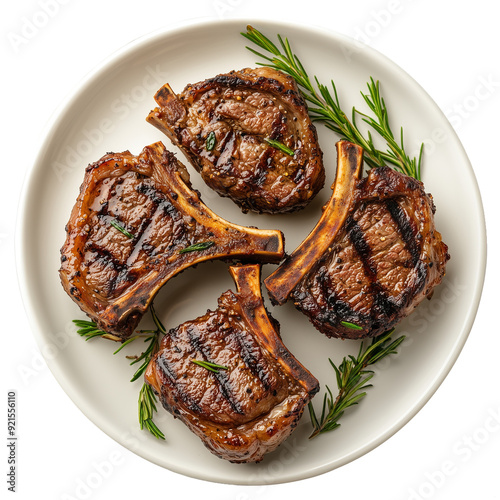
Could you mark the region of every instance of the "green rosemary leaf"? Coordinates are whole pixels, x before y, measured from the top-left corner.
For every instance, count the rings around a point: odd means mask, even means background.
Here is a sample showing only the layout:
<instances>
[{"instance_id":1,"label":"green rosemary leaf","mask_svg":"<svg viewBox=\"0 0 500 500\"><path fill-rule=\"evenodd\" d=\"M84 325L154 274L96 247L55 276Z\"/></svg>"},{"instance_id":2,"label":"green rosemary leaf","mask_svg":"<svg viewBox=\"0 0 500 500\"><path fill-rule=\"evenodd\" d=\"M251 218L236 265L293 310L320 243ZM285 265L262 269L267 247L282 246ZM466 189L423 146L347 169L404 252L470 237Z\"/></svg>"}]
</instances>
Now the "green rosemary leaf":
<instances>
[{"instance_id":1,"label":"green rosemary leaf","mask_svg":"<svg viewBox=\"0 0 500 500\"><path fill-rule=\"evenodd\" d=\"M74 319L73 323L78 327L77 332L80 336L84 337L86 341L96 337L102 337L108 335L105 331L98 329L96 323L92 321Z\"/></svg>"},{"instance_id":2,"label":"green rosemary leaf","mask_svg":"<svg viewBox=\"0 0 500 500\"><path fill-rule=\"evenodd\" d=\"M284 144L276 140L275 140L268 138L264 138L265 142L266 142L273 147L283 152L288 155L293 156L294 156L294 150L290 148Z\"/></svg>"},{"instance_id":3,"label":"green rosemary leaf","mask_svg":"<svg viewBox=\"0 0 500 500\"><path fill-rule=\"evenodd\" d=\"M207 151L212 151L214 148L216 144L216 135L214 131L210 131L210 132L207 136L205 144Z\"/></svg>"},{"instance_id":4,"label":"green rosemary leaf","mask_svg":"<svg viewBox=\"0 0 500 500\"><path fill-rule=\"evenodd\" d=\"M178 253L181 254L189 252L198 251L204 250L216 244L212 241L208 241L206 242L202 242L191 245L185 248L179 250Z\"/></svg>"},{"instance_id":5,"label":"green rosemary leaf","mask_svg":"<svg viewBox=\"0 0 500 500\"><path fill-rule=\"evenodd\" d=\"M341 321L340 324L345 327L356 330L361 330L364 329L360 326L350 322L345 321Z\"/></svg>"},{"instance_id":6,"label":"green rosemary leaf","mask_svg":"<svg viewBox=\"0 0 500 500\"><path fill-rule=\"evenodd\" d=\"M164 334L166 333L166 330L156 313L153 303L152 302L150 306L150 310L152 317L152 318L157 328L157 332Z\"/></svg>"},{"instance_id":7,"label":"green rosemary leaf","mask_svg":"<svg viewBox=\"0 0 500 500\"><path fill-rule=\"evenodd\" d=\"M218 371L222 369L227 370L230 368L229 367L206 361L202 360L193 359L189 360L193 363L206 369L209 371L217 373Z\"/></svg>"},{"instance_id":8,"label":"green rosemary leaf","mask_svg":"<svg viewBox=\"0 0 500 500\"><path fill-rule=\"evenodd\" d=\"M129 238L132 239L134 238L134 235L129 232L115 220L113 219L112 219L109 221L111 226L112 226L119 231Z\"/></svg>"},{"instance_id":9,"label":"green rosemary leaf","mask_svg":"<svg viewBox=\"0 0 500 500\"><path fill-rule=\"evenodd\" d=\"M153 421L153 414L157 411L156 404L156 397L152 389L148 384L144 383L139 393L138 410L139 423L141 429L145 428L152 434L159 439L165 439L165 435L161 432Z\"/></svg>"},{"instance_id":10,"label":"green rosemary leaf","mask_svg":"<svg viewBox=\"0 0 500 500\"><path fill-rule=\"evenodd\" d=\"M158 349L159 341L159 337L160 332L144 339L144 342L149 342L147 348L136 358L129 365L133 365L137 363L142 362L142 363L136 371L130 381L132 382L136 380L143 375L151 359Z\"/></svg>"},{"instance_id":11,"label":"green rosemary leaf","mask_svg":"<svg viewBox=\"0 0 500 500\"><path fill-rule=\"evenodd\" d=\"M94 327L96 326L95 322L87 321L88 320L73 319L72 322L77 326L83 328L91 326Z\"/></svg>"},{"instance_id":12,"label":"green rosemary leaf","mask_svg":"<svg viewBox=\"0 0 500 500\"><path fill-rule=\"evenodd\" d=\"M308 405L308 409L312 426L315 429L320 427L320 425L313 407L312 405ZM325 404L324 402L323 409L325 408Z\"/></svg>"},{"instance_id":13,"label":"green rosemary leaf","mask_svg":"<svg viewBox=\"0 0 500 500\"><path fill-rule=\"evenodd\" d=\"M117 354L119 352L127 345L131 343L141 336L137 335L135 336L130 338L123 342L119 348L113 352L113 354Z\"/></svg>"}]
</instances>

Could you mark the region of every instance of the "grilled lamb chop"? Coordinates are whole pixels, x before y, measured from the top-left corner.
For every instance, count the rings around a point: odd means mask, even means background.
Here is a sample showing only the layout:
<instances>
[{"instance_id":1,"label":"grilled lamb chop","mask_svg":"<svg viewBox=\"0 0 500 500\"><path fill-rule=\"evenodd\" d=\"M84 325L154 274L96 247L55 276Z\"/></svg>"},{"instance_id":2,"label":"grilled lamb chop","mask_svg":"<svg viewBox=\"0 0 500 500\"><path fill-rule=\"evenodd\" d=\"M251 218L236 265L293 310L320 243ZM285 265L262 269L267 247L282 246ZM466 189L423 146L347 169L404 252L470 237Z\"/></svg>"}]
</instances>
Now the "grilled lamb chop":
<instances>
[{"instance_id":1,"label":"grilled lamb chop","mask_svg":"<svg viewBox=\"0 0 500 500\"><path fill-rule=\"evenodd\" d=\"M157 92L155 99L158 105L147 117L147 121L165 133L186 155L195 168L200 172L205 183L221 195L229 197L245 211L249 210L261 213L284 213L304 208L324 185L325 175L316 130L310 120L305 102L299 94L295 81L290 77L276 70L264 67L257 69L245 69L228 73L188 86L177 96L167 83ZM292 155L268 144L268 139L277 141L293 151Z\"/></svg>"},{"instance_id":2,"label":"grilled lamb chop","mask_svg":"<svg viewBox=\"0 0 500 500\"><path fill-rule=\"evenodd\" d=\"M66 228L67 237L61 252L60 279L65 290L84 312L115 340L123 340L130 336L156 293L169 279L189 267L210 259L243 259L260 262L279 262L284 254L281 231L249 228L233 224L216 215L203 204L198 193L191 189L188 174L184 166L159 142L144 148L140 155L134 156L130 152L110 153L87 167L80 192Z\"/></svg>"},{"instance_id":3,"label":"grilled lamb chop","mask_svg":"<svg viewBox=\"0 0 500 500\"><path fill-rule=\"evenodd\" d=\"M162 340L159 350L148 366L145 379L159 397L166 410L186 424L190 430L200 437L207 448L217 456L236 463L257 462L286 439L297 425L306 405L319 389L319 383L284 346L279 334L279 325L267 312L262 299L260 287L260 266L255 264L231 267L230 271L237 287L237 293L228 290L219 297L217 309L169 331ZM214 363L220 367L210 371L192 361Z\"/></svg>"},{"instance_id":4,"label":"grilled lamb chop","mask_svg":"<svg viewBox=\"0 0 500 500\"><path fill-rule=\"evenodd\" d=\"M338 159L337 175L333 194L316 227L294 252L265 282L273 302L281 304L292 297L296 307L308 316L315 327L329 337L336 337L356 339L378 335L388 330L409 314L426 297L430 297L434 287L441 282L449 256L447 247L434 225L435 206L430 195L426 194L421 182L399 173L388 167L372 168L367 176L360 180L362 165L362 149L346 141L337 143Z\"/></svg>"}]
</instances>

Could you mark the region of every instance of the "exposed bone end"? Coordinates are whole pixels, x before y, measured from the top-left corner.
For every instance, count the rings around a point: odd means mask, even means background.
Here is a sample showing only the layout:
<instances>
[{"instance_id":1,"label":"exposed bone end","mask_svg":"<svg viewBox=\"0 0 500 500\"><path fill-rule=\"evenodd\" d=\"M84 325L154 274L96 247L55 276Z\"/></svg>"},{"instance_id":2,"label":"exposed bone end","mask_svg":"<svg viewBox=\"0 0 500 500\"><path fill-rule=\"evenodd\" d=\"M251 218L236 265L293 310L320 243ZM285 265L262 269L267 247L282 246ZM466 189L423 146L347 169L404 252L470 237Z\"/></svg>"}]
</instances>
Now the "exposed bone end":
<instances>
[{"instance_id":1,"label":"exposed bone end","mask_svg":"<svg viewBox=\"0 0 500 500\"><path fill-rule=\"evenodd\" d=\"M363 148L344 140L336 143L337 155L337 169L335 181L332 186L333 194L325 207L322 215L316 226L301 244L286 260L280 267L265 280L265 284L272 302L281 305L288 300L292 291L308 272L314 263L326 252L342 226L348 214L356 184L361 175L363 160Z\"/></svg>"},{"instance_id":2,"label":"exposed bone end","mask_svg":"<svg viewBox=\"0 0 500 500\"><path fill-rule=\"evenodd\" d=\"M261 293L261 269L259 265L230 266L230 272L236 284L241 308L245 319L266 346L269 351L274 352L278 360L286 371L290 371L311 397L319 391L318 380L288 352L279 335L279 323L267 313Z\"/></svg>"}]
</instances>

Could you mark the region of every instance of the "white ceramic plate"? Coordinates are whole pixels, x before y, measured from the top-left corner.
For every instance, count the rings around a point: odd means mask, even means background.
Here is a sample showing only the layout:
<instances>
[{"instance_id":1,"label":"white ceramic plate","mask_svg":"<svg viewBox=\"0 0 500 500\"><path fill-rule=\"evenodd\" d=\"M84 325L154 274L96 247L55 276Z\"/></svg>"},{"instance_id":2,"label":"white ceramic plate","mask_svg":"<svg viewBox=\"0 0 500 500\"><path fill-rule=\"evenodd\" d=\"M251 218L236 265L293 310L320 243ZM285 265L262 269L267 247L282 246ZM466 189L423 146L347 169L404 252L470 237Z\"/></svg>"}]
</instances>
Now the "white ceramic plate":
<instances>
[{"instance_id":1,"label":"white ceramic plate","mask_svg":"<svg viewBox=\"0 0 500 500\"><path fill-rule=\"evenodd\" d=\"M238 465L227 463L210 454L187 428L160 408L156 421L167 437L161 442L138 428L136 412L138 391L142 382L128 383L133 371L122 353L112 356L116 343L100 340L85 342L75 334L71 319L85 317L67 296L58 281L59 250L65 238L65 227L87 164L100 158L105 152L128 150L137 155L145 145L161 140L174 151L167 138L144 120L154 106L153 93L167 81L179 92L185 85L234 69L255 65L256 57L245 49L246 42L238 32L246 30L243 20L192 24L149 35L116 53L85 80L54 118L28 179L21 204L18 265L22 291L38 343L56 379L80 409L109 436L141 456L168 469L197 478L237 484L270 484L306 478L340 467L376 447L407 423L434 393L458 357L471 328L481 294L485 265L485 232L481 201L472 169L459 141L445 117L421 87L396 65L372 49L338 35L315 28L258 21L253 25L272 37L276 32L288 37L305 66L323 82L335 79L343 107L363 106L359 93L371 76L380 80L395 131L404 124L407 148L415 152L422 141L427 143L422 177L437 206L436 223L450 249L451 257L443 284L439 286L432 300L423 304L397 328L408 336L397 355L376 368L375 384L361 404L345 413L340 429L309 441L310 425L307 411L292 437L259 464ZM205 263L180 275L165 286L154 303L166 327L173 327L216 307L218 295L233 286L225 263ZM280 228L285 232L287 248L290 252L314 226L323 203L329 198L336 164L334 145L338 139L332 132L318 128L328 176L326 187L306 210L289 216L263 216L240 213L230 201L219 197L206 188L190 166L191 177L206 203L216 212L234 222L266 228ZM335 389L334 374L328 363L328 356L338 363L344 355L357 352L358 342L329 340L314 330L306 318L290 305L269 309L281 325L282 337L291 351L325 384ZM323 392L313 401L319 410ZM131 345L129 352L139 352L140 346ZM264 274L272 270L265 265Z\"/></svg>"}]
</instances>

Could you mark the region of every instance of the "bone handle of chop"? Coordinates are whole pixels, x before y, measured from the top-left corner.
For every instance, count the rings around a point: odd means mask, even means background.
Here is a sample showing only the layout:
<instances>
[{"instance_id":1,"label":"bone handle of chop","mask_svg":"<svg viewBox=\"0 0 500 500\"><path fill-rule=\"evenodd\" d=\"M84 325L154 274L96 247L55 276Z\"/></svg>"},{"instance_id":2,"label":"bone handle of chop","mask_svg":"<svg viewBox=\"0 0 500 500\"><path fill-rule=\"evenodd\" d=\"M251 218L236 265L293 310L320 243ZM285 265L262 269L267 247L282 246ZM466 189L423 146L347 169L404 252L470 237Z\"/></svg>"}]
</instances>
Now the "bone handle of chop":
<instances>
[{"instance_id":1,"label":"bone handle of chop","mask_svg":"<svg viewBox=\"0 0 500 500\"><path fill-rule=\"evenodd\" d=\"M352 203L356 184L361 176L363 160L363 149L358 146L347 141L340 141L336 144L337 154L337 170L335 180L332 186L333 193L323 212L322 216L314 228L305 239L284 262L264 282L272 302L280 305L286 302L293 290L316 262L327 252L338 232L344 223Z\"/></svg>"}]
</instances>

